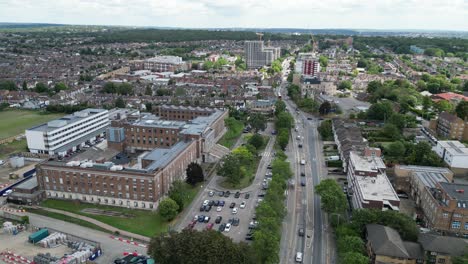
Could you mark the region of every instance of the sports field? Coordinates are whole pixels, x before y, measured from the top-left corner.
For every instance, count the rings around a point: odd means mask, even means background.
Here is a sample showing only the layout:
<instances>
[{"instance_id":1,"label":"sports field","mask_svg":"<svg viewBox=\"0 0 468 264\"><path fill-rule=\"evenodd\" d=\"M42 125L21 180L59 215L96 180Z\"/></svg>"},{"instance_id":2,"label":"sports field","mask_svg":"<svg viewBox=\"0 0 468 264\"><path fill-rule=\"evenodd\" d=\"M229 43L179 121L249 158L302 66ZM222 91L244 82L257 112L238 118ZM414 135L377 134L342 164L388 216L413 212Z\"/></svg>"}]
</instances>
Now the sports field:
<instances>
[{"instance_id":1,"label":"sports field","mask_svg":"<svg viewBox=\"0 0 468 264\"><path fill-rule=\"evenodd\" d=\"M17 135L17 134L24 133L25 129L44 123L56 118L64 116L66 114L45 114L39 111L17 110L6 110L0 112L0 139L1 139Z\"/></svg>"}]
</instances>

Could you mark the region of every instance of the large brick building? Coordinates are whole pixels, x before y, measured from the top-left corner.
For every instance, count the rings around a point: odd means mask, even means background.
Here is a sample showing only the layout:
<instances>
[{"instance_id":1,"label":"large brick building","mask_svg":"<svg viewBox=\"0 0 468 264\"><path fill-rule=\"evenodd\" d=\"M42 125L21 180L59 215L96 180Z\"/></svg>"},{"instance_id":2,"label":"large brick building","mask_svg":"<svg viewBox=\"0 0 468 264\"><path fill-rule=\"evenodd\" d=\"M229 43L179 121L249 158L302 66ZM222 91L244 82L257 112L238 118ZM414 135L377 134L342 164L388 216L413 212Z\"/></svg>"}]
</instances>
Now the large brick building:
<instances>
[{"instance_id":1,"label":"large brick building","mask_svg":"<svg viewBox=\"0 0 468 264\"><path fill-rule=\"evenodd\" d=\"M441 112L437 120L431 120L432 123L431 128L437 132L437 135L443 138L449 139L464 140L468 140L468 121L465 121L455 115L445 112Z\"/></svg>"},{"instance_id":2,"label":"large brick building","mask_svg":"<svg viewBox=\"0 0 468 264\"><path fill-rule=\"evenodd\" d=\"M197 161L196 154L196 140L181 142L168 149L156 149L144 156L137 166L127 167L116 165L111 162L98 163L93 161L72 161L68 162L48 161L37 166L37 178L40 188L45 191L48 198L79 200L86 202L117 206L145 209L156 209L161 198L167 194L172 183L176 180L183 180L185 176L185 171L189 163Z\"/></svg>"},{"instance_id":3,"label":"large brick building","mask_svg":"<svg viewBox=\"0 0 468 264\"><path fill-rule=\"evenodd\" d=\"M421 202L421 206L424 212L425 218L424 220L429 228L445 233L456 234L468 238L468 185L464 184L460 184L443 182L436 183L434 188L427 188L427 191L422 194Z\"/></svg>"},{"instance_id":4,"label":"large brick building","mask_svg":"<svg viewBox=\"0 0 468 264\"><path fill-rule=\"evenodd\" d=\"M224 120L228 114L228 110L178 107L163 106L158 109L158 113L163 114L164 118L148 113L141 113L137 111L118 110L111 118L111 125L107 130L108 152L114 153L112 157L106 158L98 155L98 160L75 158L68 162L48 161L37 165L37 178L40 189L45 191L47 197L52 198L79 200L86 202L144 209L156 209L161 199L166 196L172 183L177 180L184 180L186 176L186 168L192 162L204 162L211 158L210 151L225 131ZM168 120L175 115L181 115L180 120ZM127 160L127 154L134 157Z\"/></svg>"}]
</instances>

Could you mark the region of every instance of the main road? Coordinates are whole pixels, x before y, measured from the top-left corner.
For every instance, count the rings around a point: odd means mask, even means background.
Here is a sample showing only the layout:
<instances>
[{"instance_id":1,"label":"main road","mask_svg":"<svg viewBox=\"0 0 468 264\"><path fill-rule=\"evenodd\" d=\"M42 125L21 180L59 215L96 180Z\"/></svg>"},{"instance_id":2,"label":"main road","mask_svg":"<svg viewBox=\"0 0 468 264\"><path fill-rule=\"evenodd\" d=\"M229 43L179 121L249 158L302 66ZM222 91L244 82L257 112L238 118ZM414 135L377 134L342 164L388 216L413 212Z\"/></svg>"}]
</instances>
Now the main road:
<instances>
[{"instance_id":1,"label":"main road","mask_svg":"<svg viewBox=\"0 0 468 264\"><path fill-rule=\"evenodd\" d=\"M317 129L319 122L316 118L301 111L296 111L296 107L294 103L286 97L287 92L286 88L288 84L283 77L283 81L280 86L280 92L289 112L292 114L295 120L295 130L292 134L292 138L287 153L289 159L294 173L293 180L295 184L288 190L287 207L287 215L284 222L283 227L280 256L280 263L294 263L296 252L303 252L303 263L321 264L322 263L334 263L329 254L329 235L325 217L321 210L320 197L315 194L314 188L327 173L322 152L322 148ZM297 231L302 227L305 231L305 236L299 236ZM302 158L306 161L306 165L299 165ZM305 186L301 186L301 181L305 181ZM300 176L302 172L306 175L304 177ZM302 144L302 148L299 148L299 144Z\"/></svg>"}]
</instances>

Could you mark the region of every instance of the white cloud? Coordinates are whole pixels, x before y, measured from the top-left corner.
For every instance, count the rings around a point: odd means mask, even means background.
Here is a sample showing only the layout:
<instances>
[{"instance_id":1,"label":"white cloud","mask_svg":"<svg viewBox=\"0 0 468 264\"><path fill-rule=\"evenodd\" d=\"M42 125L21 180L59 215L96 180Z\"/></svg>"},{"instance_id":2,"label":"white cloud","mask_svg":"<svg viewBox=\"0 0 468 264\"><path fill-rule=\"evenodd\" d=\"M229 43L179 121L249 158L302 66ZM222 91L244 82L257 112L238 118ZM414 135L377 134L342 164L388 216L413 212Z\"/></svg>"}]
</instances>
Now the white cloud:
<instances>
[{"instance_id":1,"label":"white cloud","mask_svg":"<svg viewBox=\"0 0 468 264\"><path fill-rule=\"evenodd\" d=\"M0 22L36 22L78 24L97 24L120 25L155 26L194 27L286 27L309 28L354 28L387 29L429 29L468 30L468 0L326 0L174 0L57 0L51 1L45 0L0 0Z\"/></svg>"}]
</instances>

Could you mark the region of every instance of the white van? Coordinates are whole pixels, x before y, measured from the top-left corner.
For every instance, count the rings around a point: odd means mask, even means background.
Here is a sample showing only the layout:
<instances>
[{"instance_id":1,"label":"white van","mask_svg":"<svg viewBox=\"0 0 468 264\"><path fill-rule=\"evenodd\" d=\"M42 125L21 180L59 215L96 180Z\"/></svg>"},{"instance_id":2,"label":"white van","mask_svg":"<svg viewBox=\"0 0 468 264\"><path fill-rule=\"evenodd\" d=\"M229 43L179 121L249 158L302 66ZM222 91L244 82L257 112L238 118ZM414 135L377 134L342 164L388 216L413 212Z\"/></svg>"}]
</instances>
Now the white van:
<instances>
[{"instance_id":1,"label":"white van","mask_svg":"<svg viewBox=\"0 0 468 264\"><path fill-rule=\"evenodd\" d=\"M299 263L302 263L303 255L303 253L301 252L297 252L295 257L295 261Z\"/></svg>"},{"instance_id":2,"label":"white van","mask_svg":"<svg viewBox=\"0 0 468 264\"><path fill-rule=\"evenodd\" d=\"M301 165L305 165L306 163L305 159L302 159L300 162Z\"/></svg>"}]
</instances>

